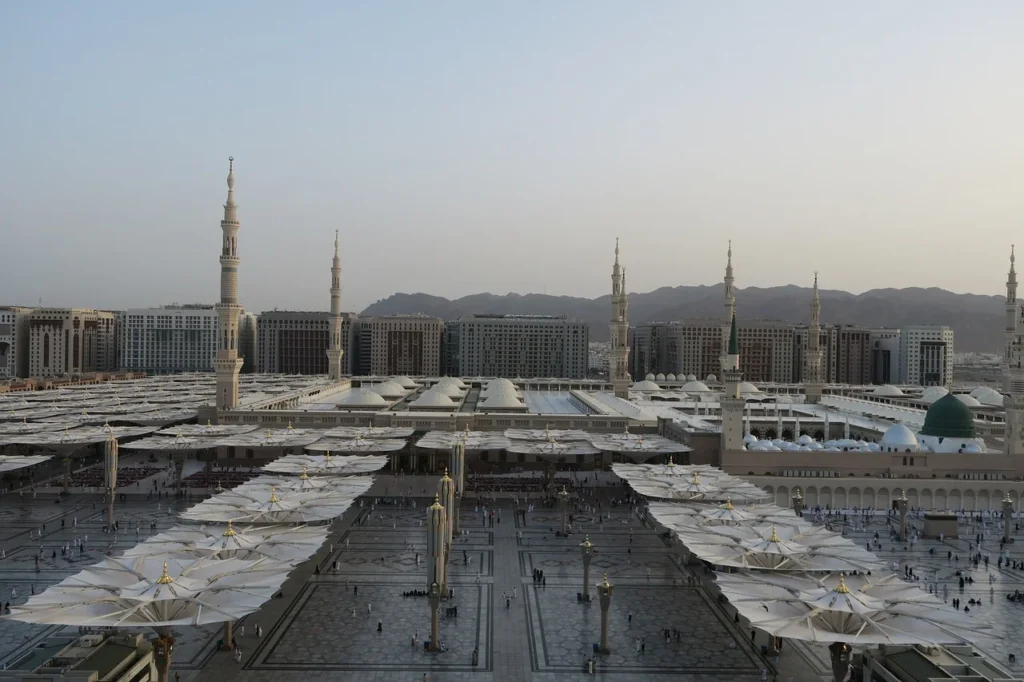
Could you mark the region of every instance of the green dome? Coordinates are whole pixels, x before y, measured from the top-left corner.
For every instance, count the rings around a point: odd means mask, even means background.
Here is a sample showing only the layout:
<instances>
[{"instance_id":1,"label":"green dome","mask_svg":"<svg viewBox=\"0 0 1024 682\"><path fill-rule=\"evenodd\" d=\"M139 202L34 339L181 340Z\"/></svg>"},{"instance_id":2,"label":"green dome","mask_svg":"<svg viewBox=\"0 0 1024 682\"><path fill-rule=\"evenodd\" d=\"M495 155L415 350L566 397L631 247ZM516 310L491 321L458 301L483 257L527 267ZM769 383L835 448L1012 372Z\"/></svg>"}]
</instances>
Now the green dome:
<instances>
[{"instance_id":1,"label":"green dome","mask_svg":"<svg viewBox=\"0 0 1024 682\"><path fill-rule=\"evenodd\" d=\"M927 411L924 425L920 432L922 435L946 438L974 438L976 434L973 415L970 409L951 393L934 402Z\"/></svg>"}]
</instances>

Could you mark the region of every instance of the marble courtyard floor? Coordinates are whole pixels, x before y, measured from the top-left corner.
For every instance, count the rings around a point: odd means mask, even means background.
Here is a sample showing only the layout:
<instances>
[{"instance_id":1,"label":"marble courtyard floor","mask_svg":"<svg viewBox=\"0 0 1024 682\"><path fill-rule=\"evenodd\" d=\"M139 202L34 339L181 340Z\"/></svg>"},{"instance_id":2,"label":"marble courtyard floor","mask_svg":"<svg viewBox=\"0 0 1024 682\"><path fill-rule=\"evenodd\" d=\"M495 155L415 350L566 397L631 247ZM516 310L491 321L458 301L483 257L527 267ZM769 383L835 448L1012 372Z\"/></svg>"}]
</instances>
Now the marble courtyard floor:
<instances>
[{"instance_id":1,"label":"marble courtyard floor","mask_svg":"<svg viewBox=\"0 0 1024 682\"><path fill-rule=\"evenodd\" d=\"M560 515L547 509L528 515L526 526L517 524L509 502L502 509L502 522L486 528L471 507L463 507L461 521L468 534L457 541L450 561L458 618L442 618L442 640L449 650L439 655L411 647L413 634L429 635L429 609L425 598L401 596L401 592L426 588L424 513L422 499L415 509L386 506L354 508L335 524L332 537L317 556L297 569L284 585L284 595L244 620L245 633L235 632L244 656L241 666L217 647L223 629L215 626L178 629L174 666L184 682L214 680L218 682L419 681L425 672L433 682L471 680L483 682L583 680L582 667L600 633L599 604L577 602L583 571L579 548L583 531L568 539L553 536ZM590 575L592 585L606 572L615 589L610 615L612 654L599 657L599 677L627 682L656 679L702 682L756 682L765 663L750 645L749 629L733 627L731 608L721 609L701 586L690 586L679 548L663 541L655 530L623 509L602 523L588 514L576 518L595 546ZM103 509L97 498L77 494L59 506L49 494L36 499L9 495L0 498L0 592L3 601L19 601L102 558L115 538L102 532ZM1024 571L989 568L997 577L991 591L984 565L971 572L976 582L960 592L955 571L966 568L967 541L923 541L907 552L883 539L882 558L910 563L919 574L949 586L950 597L981 599L983 605L970 611L980 633L995 632L1001 639L980 634L976 644L1004 664L1024 635L1024 606L1006 601L1005 593L1024 588ZM117 507L123 530L112 547L115 554L176 523L166 504L134 496ZM789 642L780 659L777 679L807 682L829 679L825 647ZM0 619L0 663L12 663L51 635L76 629L28 625ZM86 556L72 565L59 554L62 543L87 535ZM885 521L879 518L869 530L849 534L864 543L876 529L885 537ZM682 631L681 641L666 643L661 632L666 627ZM533 569L543 569L547 585L533 584ZM1024 547L1013 547L1012 557L1024 560ZM645 639L646 652L636 653L636 638ZM945 559L949 550L962 555L959 563ZM999 545L986 543L983 549L995 557ZM37 573L34 560L42 544L43 556ZM471 665L472 650L480 652L477 667ZM502 596L517 591L507 608ZM258 623L265 631L256 639L253 626ZM42 539L29 538L46 524Z\"/></svg>"}]
</instances>

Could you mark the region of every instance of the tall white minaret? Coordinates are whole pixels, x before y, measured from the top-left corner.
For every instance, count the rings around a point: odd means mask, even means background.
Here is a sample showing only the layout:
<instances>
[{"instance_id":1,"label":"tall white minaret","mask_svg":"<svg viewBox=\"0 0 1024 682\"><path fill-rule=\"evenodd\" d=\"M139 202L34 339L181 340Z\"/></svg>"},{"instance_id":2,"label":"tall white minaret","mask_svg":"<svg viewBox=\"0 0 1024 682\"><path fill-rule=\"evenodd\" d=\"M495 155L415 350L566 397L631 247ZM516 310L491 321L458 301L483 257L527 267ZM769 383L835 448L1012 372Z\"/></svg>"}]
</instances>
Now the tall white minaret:
<instances>
[{"instance_id":1,"label":"tall white minaret","mask_svg":"<svg viewBox=\"0 0 1024 682\"><path fill-rule=\"evenodd\" d=\"M1021 312L1017 300L1017 283L1015 269L1015 259L1014 246L1011 244L1010 266L1006 286L1005 315L1005 326L1004 333L1005 343L1003 363L1003 391L1009 393L1012 389L1012 368L1015 358L1020 352L1018 331L1020 327Z\"/></svg>"},{"instance_id":2,"label":"tall white minaret","mask_svg":"<svg viewBox=\"0 0 1024 682\"><path fill-rule=\"evenodd\" d=\"M228 191L221 225L223 236L222 252L220 257L221 269L221 289L220 302L216 304L219 322L219 336L216 356L213 363L216 375L216 406L218 410L229 410L238 405L238 380L243 361L238 355L238 331L241 308L238 302L238 267L237 234L240 226L237 217L237 207L234 196L233 157L229 157Z\"/></svg>"},{"instance_id":3,"label":"tall white minaret","mask_svg":"<svg viewBox=\"0 0 1024 682\"><path fill-rule=\"evenodd\" d=\"M736 319L734 314L730 323L726 355L723 360L723 374L724 394L720 400L721 416L721 447L723 452L743 450L743 413L746 399L740 394L740 384L742 380Z\"/></svg>"},{"instance_id":4,"label":"tall white minaret","mask_svg":"<svg viewBox=\"0 0 1024 682\"><path fill-rule=\"evenodd\" d=\"M732 261L732 257L731 240L730 239L727 254L727 263L724 280L724 305L725 309L724 320L722 328L722 335L720 363L723 372L726 366L728 351L730 329L735 317L736 302L734 286L734 279Z\"/></svg>"},{"instance_id":5,"label":"tall white minaret","mask_svg":"<svg viewBox=\"0 0 1024 682\"><path fill-rule=\"evenodd\" d=\"M342 361L343 353L341 340L342 328L341 303L341 289L340 285L341 269L339 253L338 231L336 231L333 260L331 269L332 283L330 291L331 299L331 310L329 346L326 352L328 359L328 375L331 380L340 380L342 373Z\"/></svg>"},{"instance_id":6,"label":"tall white minaret","mask_svg":"<svg viewBox=\"0 0 1024 682\"><path fill-rule=\"evenodd\" d=\"M627 293L625 289L625 271L619 265L619 244L616 238L615 257L612 275L612 294L611 298L612 310L612 318L610 324L611 343L610 376L615 397L629 398L630 377L628 370L628 308Z\"/></svg>"},{"instance_id":7,"label":"tall white minaret","mask_svg":"<svg viewBox=\"0 0 1024 682\"><path fill-rule=\"evenodd\" d=\"M818 286L818 273L815 272L812 300L810 306L810 323L808 329L807 343L804 353L804 359L803 384L806 398L806 402L814 404L820 402L823 390L823 355L820 345L820 302Z\"/></svg>"}]
</instances>

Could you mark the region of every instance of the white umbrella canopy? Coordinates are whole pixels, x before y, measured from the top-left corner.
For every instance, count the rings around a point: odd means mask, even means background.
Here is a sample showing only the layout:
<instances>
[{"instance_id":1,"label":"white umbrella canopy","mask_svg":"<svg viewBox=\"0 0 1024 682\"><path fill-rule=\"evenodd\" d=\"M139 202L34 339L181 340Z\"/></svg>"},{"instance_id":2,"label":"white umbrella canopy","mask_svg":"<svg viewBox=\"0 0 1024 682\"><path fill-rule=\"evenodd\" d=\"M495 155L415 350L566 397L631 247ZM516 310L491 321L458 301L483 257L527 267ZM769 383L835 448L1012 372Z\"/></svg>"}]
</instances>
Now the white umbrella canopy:
<instances>
[{"instance_id":1,"label":"white umbrella canopy","mask_svg":"<svg viewBox=\"0 0 1024 682\"><path fill-rule=\"evenodd\" d=\"M391 452L401 450L406 447L408 441L401 439L369 438L358 437L347 439L324 439L306 446L306 450L312 452L318 452L341 453L345 454Z\"/></svg>"},{"instance_id":2,"label":"white umbrella canopy","mask_svg":"<svg viewBox=\"0 0 1024 682\"><path fill-rule=\"evenodd\" d=\"M11 607L9 619L32 623L89 626L143 626L154 627L209 624L235 620L255 611L279 589L293 564L264 559L254 560L197 558L193 555L184 554L174 557L125 556L105 559L31 598L25 604Z\"/></svg>"},{"instance_id":3,"label":"white umbrella canopy","mask_svg":"<svg viewBox=\"0 0 1024 682\"><path fill-rule=\"evenodd\" d=\"M239 523L270 524L325 522L342 515L351 505L355 498L365 493L374 482L371 476L352 477L355 482L346 492L335 491L327 492L321 491L307 492L291 491L279 494L277 490L268 486L259 486L242 491L238 488L219 494L200 503L182 513L180 517L194 521L225 522L230 520Z\"/></svg>"},{"instance_id":4,"label":"white umbrella canopy","mask_svg":"<svg viewBox=\"0 0 1024 682\"><path fill-rule=\"evenodd\" d=\"M514 454L529 454L544 457L587 456L597 455L601 452L587 441L573 441L561 442L552 436L548 440L542 441L533 440L523 441L511 441L507 451Z\"/></svg>"},{"instance_id":5,"label":"white umbrella canopy","mask_svg":"<svg viewBox=\"0 0 1024 682\"><path fill-rule=\"evenodd\" d=\"M165 436L206 437L214 438L249 433L257 430L258 426L248 425L214 425L207 423L206 425L196 424L181 425L167 428L159 431L157 435Z\"/></svg>"},{"instance_id":6,"label":"white umbrella canopy","mask_svg":"<svg viewBox=\"0 0 1024 682\"><path fill-rule=\"evenodd\" d=\"M580 441L590 441L592 437L587 431L572 429L550 429L547 425L544 430L538 429L506 429L503 436L512 441L547 441L554 439L561 442Z\"/></svg>"},{"instance_id":7,"label":"white umbrella canopy","mask_svg":"<svg viewBox=\"0 0 1024 682\"><path fill-rule=\"evenodd\" d=\"M285 429L268 430L229 435L219 439L216 443L217 446L252 448L267 447L296 447L309 445L323 438L323 431L312 429L295 429L290 425Z\"/></svg>"},{"instance_id":8,"label":"white umbrella canopy","mask_svg":"<svg viewBox=\"0 0 1024 682\"><path fill-rule=\"evenodd\" d=\"M871 553L841 535L816 527L802 528L766 526L730 526L720 525L682 529L676 532L676 537L691 552L703 560L715 565L749 569L780 571L876 571L884 569L884 565Z\"/></svg>"},{"instance_id":9,"label":"white umbrella canopy","mask_svg":"<svg viewBox=\"0 0 1024 682\"><path fill-rule=\"evenodd\" d=\"M301 475L304 471L308 475L320 476L329 475L333 476L366 474L377 471L386 465L389 457L382 455L348 456L334 456L329 452L322 456L312 455L287 455L263 467L265 471L279 474L294 475Z\"/></svg>"},{"instance_id":10,"label":"white umbrella canopy","mask_svg":"<svg viewBox=\"0 0 1024 682\"><path fill-rule=\"evenodd\" d=\"M122 445L122 449L135 450L146 450L170 452L177 451L191 451L216 447L216 442L214 438L199 436L188 436L181 434L172 437L157 434L143 439Z\"/></svg>"},{"instance_id":11,"label":"white umbrella canopy","mask_svg":"<svg viewBox=\"0 0 1024 682\"><path fill-rule=\"evenodd\" d=\"M849 576L834 573L820 578L807 575L784 575L767 572L718 574L716 580L723 594L752 625L774 636L817 642L868 645L936 645L971 641L975 636L969 616L953 609L933 596L891 574L877 578L864 574Z\"/></svg>"},{"instance_id":12,"label":"white umbrella canopy","mask_svg":"<svg viewBox=\"0 0 1024 682\"><path fill-rule=\"evenodd\" d=\"M489 450L506 450L511 446L511 442L501 433L478 431L470 431L467 427L466 431L430 431L417 442L417 446L424 449L449 450L457 443L463 443L467 452Z\"/></svg>"},{"instance_id":13,"label":"white umbrella canopy","mask_svg":"<svg viewBox=\"0 0 1024 682\"><path fill-rule=\"evenodd\" d=\"M728 500L743 503L763 501L771 497L767 492L743 480L714 469L673 465L614 463L612 467L614 473L626 480L636 492L647 497L694 502L724 502Z\"/></svg>"},{"instance_id":14,"label":"white umbrella canopy","mask_svg":"<svg viewBox=\"0 0 1024 682\"><path fill-rule=\"evenodd\" d=\"M296 491L301 492L317 492L346 494L363 490L362 482L364 477L354 476L329 476L325 477L309 476L308 473L295 476L284 474L273 474L267 473L252 479L233 489L232 492L244 494L269 494L269 489L276 489L279 494Z\"/></svg>"},{"instance_id":15,"label":"white umbrella canopy","mask_svg":"<svg viewBox=\"0 0 1024 682\"><path fill-rule=\"evenodd\" d=\"M196 526L179 525L152 537L125 552L125 556L152 556L190 552L200 556L223 559L230 558L252 560L261 558L294 563L306 560L320 548L326 539L328 530L326 526L235 526L229 521L227 525L219 524Z\"/></svg>"},{"instance_id":16,"label":"white umbrella canopy","mask_svg":"<svg viewBox=\"0 0 1024 682\"><path fill-rule=\"evenodd\" d=\"M711 505L665 502L650 502L647 510L665 527L674 531L709 525L742 525L773 524L777 526L810 527L810 523L799 517L791 509L786 509L770 504L757 504L742 506L734 506L730 498L725 503L718 505Z\"/></svg>"},{"instance_id":17,"label":"white umbrella canopy","mask_svg":"<svg viewBox=\"0 0 1024 682\"><path fill-rule=\"evenodd\" d=\"M360 438L367 439L406 439L413 435L414 429L410 427L376 427L372 426L354 427L350 426L336 427L323 432L324 437L344 440Z\"/></svg>"},{"instance_id":18,"label":"white umbrella canopy","mask_svg":"<svg viewBox=\"0 0 1024 682\"><path fill-rule=\"evenodd\" d=\"M73 424L63 423L54 423L28 422L23 420L19 422L12 422L0 423L0 437L37 433L61 430L68 428Z\"/></svg>"},{"instance_id":19,"label":"white umbrella canopy","mask_svg":"<svg viewBox=\"0 0 1024 682\"><path fill-rule=\"evenodd\" d=\"M127 438L151 433L157 429L149 427L112 427L108 425L98 427L82 427L60 431L50 431L19 435L14 437L3 437L5 442L27 445L35 445L49 447L74 446L81 446L105 442L111 435L120 441Z\"/></svg>"},{"instance_id":20,"label":"white umbrella canopy","mask_svg":"<svg viewBox=\"0 0 1024 682\"><path fill-rule=\"evenodd\" d=\"M31 456L0 456L0 473L19 469L36 465L51 459L53 456L45 455L35 455Z\"/></svg>"},{"instance_id":21,"label":"white umbrella canopy","mask_svg":"<svg viewBox=\"0 0 1024 682\"><path fill-rule=\"evenodd\" d=\"M680 454L690 452L692 448L659 435L649 434L632 434L628 433L624 435L602 435L594 437L592 442L595 447L602 451L623 454L634 458L647 457L659 454L663 455Z\"/></svg>"}]
</instances>

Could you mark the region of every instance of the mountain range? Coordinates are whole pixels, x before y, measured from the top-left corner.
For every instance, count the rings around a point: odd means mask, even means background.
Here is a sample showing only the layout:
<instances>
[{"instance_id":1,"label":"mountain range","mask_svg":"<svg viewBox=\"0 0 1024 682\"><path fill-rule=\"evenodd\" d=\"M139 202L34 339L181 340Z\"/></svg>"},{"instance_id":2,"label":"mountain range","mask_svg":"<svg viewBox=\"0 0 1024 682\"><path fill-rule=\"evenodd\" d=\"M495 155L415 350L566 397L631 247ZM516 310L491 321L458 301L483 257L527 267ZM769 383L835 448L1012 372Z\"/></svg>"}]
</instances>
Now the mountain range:
<instances>
[{"instance_id":1,"label":"mountain range","mask_svg":"<svg viewBox=\"0 0 1024 682\"><path fill-rule=\"evenodd\" d=\"M820 290L822 323L899 328L910 325L948 325L954 329L956 351L1000 353L1003 345L1004 299L998 296L953 293L939 288L873 289L859 294L835 290ZM610 295L593 299L539 294L474 294L453 300L421 293L397 293L371 304L362 315L423 314L450 320L473 314L519 314L564 315L590 323L592 341L604 341L609 339ZM638 324L694 318L720 318L723 314L723 284L718 285L665 287L646 293L629 293L629 323ZM812 289L790 286L737 289L737 319L782 320L804 325L808 320Z\"/></svg>"}]
</instances>

